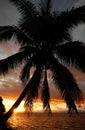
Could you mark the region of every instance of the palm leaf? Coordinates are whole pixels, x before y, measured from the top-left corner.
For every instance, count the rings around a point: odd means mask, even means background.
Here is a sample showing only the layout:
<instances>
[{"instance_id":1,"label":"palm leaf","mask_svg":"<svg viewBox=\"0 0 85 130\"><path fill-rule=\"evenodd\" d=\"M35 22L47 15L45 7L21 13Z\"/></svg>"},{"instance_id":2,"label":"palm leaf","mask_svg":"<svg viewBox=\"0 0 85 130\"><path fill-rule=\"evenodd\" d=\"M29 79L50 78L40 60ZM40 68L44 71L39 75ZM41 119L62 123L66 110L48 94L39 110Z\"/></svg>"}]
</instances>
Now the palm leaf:
<instances>
[{"instance_id":1,"label":"palm leaf","mask_svg":"<svg viewBox=\"0 0 85 130\"><path fill-rule=\"evenodd\" d=\"M22 46L20 49L20 51L27 51L25 52L36 54L37 53L39 49L36 47L32 45L34 44L31 44L27 46Z\"/></svg>"},{"instance_id":2,"label":"palm leaf","mask_svg":"<svg viewBox=\"0 0 85 130\"><path fill-rule=\"evenodd\" d=\"M38 66L38 69L37 67L33 75L31 84L27 83L29 84L27 84L29 89L28 90L26 97L25 106L28 107L29 107L30 111L33 103L33 100L37 98L38 96L38 88L40 83L41 75L41 67Z\"/></svg>"},{"instance_id":3,"label":"palm leaf","mask_svg":"<svg viewBox=\"0 0 85 130\"><path fill-rule=\"evenodd\" d=\"M83 100L83 98L82 93L78 87L78 86L74 78L73 77L73 76L67 68L66 68L62 65L56 60L54 59L52 64L52 68L54 80L56 84L57 82L58 86L58 87L60 91L62 97L66 102L69 109L69 110L71 109L75 110L76 113L76 109L77 110L74 102L76 101L79 102Z\"/></svg>"},{"instance_id":4,"label":"palm leaf","mask_svg":"<svg viewBox=\"0 0 85 130\"><path fill-rule=\"evenodd\" d=\"M19 10L22 15L23 19L25 18L25 19L29 18L27 19L31 19L35 17L37 13L36 9L33 3L28 0L8 0L11 2L16 5L17 9Z\"/></svg>"},{"instance_id":5,"label":"palm leaf","mask_svg":"<svg viewBox=\"0 0 85 130\"><path fill-rule=\"evenodd\" d=\"M25 65L22 70L21 73L20 78L22 81L22 82L26 84L30 77L30 69L32 66L32 62L29 60Z\"/></svg>"},{"instance_id":6,"label":"palm leaf","mask_svg":"<svg viewBox=\"0 0 85 130\"><path fill-rule=\"evenodd\" d=\"M24 82L22 83L26 83L28 81L30 74L30 69L32 66L36 66L37 64L36 56L38 49L37 49L34 47L27 46L20 48L21 51L25 51L26 53L26 51L30 53L28 54L31 54L23 68L21 72L21 74L20 79Z\"/></svg>"},{"instance_id":7,"label":"palm leaf","mask_svg":"<svg viewBox=\"0 0 85 130\"><path fill-rule=\"evenodd\" d=\"M14 35L17 37L17 39L19 41L19 44L23 45L24 44L25 45L25 44L32 44L34 42L25 34L25 32L23 32L24 31L18 28L16 26L0 26L0 40L10 40L10 38ZM21 42L21 43L20 43Z\"/></svg>"},{"instance_id":8,"label":"palm leaf","mask_svg":"<svg viewBox=\"0 0 85 130\"><path fill-rule=\"evenodd\" d=\"M73 25L76 25L82 22L85 22L85 5L83 6L78 7L76 8L72 8L69 12L68 10L61 13L56 19L56 21L58 21L60 25L60 27L64 29L65 30L71 27L73 27Z\"/></svg>"},{"instance_id":9,"label":"palm leaf","mask_svg":"<svg viewBox=\"0 0 85 130\"><path fill-rule=\"evenodd\" d=\"M48 83L47 78L47 73L45 69L44 83L43 81L42 91L41 96L41 97L43 104L43 108L47 110L45 111L49 111L50 109L49 110L50 106L49 104L50 98L50 96Z\"/></svg>"},{"instance_id":10,"label":"palm leaf","mask_svg":"<svg viewBox=\"0 0 85 130\"><path fill-rule=\"evenodd\" d=\"M85 44L81 42L77 41L73 42L69 42L65 44L61 45L57 47L56 48L56 52L59 57L69 65L73 66L83 71L84 73L85 71L85 60L84 62L85 54Z\"/></svg>"},{"instance_id":11,"label":"palm leaf","mask_svg":"<svg viewBox=\"0 0 85 130\"><path fill-rule=\"evenodd\" d=\"M14 27L10 26L0 26L0 40L7 39L5 40L9 40L11 38L15 31Z\"/></svg>"},{"instance_id":12,"label":"palm leaf","mask_svg":"<svg viewBox=\"0 0 85 130\"><path fill-rule=\"evenodd\" d=\"M8 58L0 60L0 74L6 74L9 70L21 65L22 61L26 60L25 61L28 59L28 52L24 51L21 52L19 52L13 55L8 57Z\"/></svg>"},{"instance_id":13,"label":"palm leaf","mask_svg":"<svg viewBox=\"0 0 85 130\"><path fill-rule=\"evenodd\" d=\"M41 15L46 16L50 16L51 10L51 4L52 0L41 0L41 1L40 5Z\"/></svg>"},{"instance_id":14,"label":"palm leaf","mask_svg":"<svg viewBox=\"0 0 85 130\"><path fill-rule=\"evenodd\" d=\"M56 15L52 16L54 17L54 33L52 34L55 34L54 37L55 35L54 39L56 39L56 44L59 43L63 42L65 40L71 41L71 39L69 31L70 28L74 26L72 25L78 25L80 23L85 22L85 6L82 6L77 8L72 8L69 12L68 10L60 13L59 15L56 11Z\"/></svg>"}]
</instances>

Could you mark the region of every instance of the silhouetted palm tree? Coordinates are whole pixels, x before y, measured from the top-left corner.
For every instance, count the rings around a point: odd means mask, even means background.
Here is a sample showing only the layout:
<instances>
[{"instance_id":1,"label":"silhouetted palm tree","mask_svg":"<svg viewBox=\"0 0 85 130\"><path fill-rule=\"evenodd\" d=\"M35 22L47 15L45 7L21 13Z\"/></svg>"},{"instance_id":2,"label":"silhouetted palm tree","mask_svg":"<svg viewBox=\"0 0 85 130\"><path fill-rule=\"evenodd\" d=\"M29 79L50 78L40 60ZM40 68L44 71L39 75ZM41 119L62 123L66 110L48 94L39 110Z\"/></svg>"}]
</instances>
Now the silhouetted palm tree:
<instances>
[{"instance_id":1,"label":"silhouetted palm tree","mask_svg":"<svg viewBox=\"0 0 85 130\"><path fill-rule=\"evenodd\" d=\"M63 99L65 100L69 109L69 112L75 111L77 114L77 109L75 103L76 101L80 101L83 100L82 92L80 90L73 76L66 66L65 65L71 66L81 70L81 71L85 72L85 63L84 59L85 55L85 44L78 41L72 41L70 36L69 29L77 25L82 22L85 22L85 6L83 6L62 12L52 11L52 0L40 0L39 5L35 6L36 2L35 4L30 1L32 0L9 0L14 4L15 4L17 8L20 12L22 16L22 17L19 22L18 26L8 26L0 27L0 40L10 40L10 39L14 34L17 39L21 47L20 48L19 52L7 58L0 61L0 73L6 74L9 70L18 66L23 63L23 67L20 78L26 86L24 90L16 102L11 109L7 112L5 116L6 120L8 119L13 112L13 109L17 107L23 99L26 95L27 96L25 104L32 108L33 99L34 101L38 96L38 90L41 89L41 97L43 104L43 108L47 110L48 111L50 111L50 103L49 105L50 98L49 87L47 77L47 70L51 70L52 72L52 76L55 83L55 87L57 86ZM34 65L34 69L35 67L34 73L30 79L30 70ZM43 83L41 83L41 78L42 80Z\"/></svg>"}]
</instances>

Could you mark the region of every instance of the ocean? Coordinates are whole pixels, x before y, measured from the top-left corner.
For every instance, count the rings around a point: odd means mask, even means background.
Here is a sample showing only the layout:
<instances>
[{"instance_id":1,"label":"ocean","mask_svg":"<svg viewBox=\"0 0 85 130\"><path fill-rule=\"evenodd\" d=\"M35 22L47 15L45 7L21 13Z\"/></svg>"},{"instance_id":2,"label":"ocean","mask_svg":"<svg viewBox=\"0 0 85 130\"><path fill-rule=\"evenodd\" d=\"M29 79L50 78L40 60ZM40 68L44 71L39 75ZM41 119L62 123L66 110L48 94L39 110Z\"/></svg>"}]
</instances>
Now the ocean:
<instances>
[{"instance_id":1,"label":"ocean","mask_svg":"<svg viewBox=\"0 0 85 130\"><path fill-rule=\"evenodd\" d=\"M77 114L79 115L73 114L71 117L69 114L65 113L60 113L56 112L58 113L53 113L53 114L49 116L45 113L33 113L32 115L28 115L24 113L14 113L10 119L9 118L8 122L13 129L18 130L85 130L85 113L82 113L84 112Z\"/></svg>"}]
</instances>

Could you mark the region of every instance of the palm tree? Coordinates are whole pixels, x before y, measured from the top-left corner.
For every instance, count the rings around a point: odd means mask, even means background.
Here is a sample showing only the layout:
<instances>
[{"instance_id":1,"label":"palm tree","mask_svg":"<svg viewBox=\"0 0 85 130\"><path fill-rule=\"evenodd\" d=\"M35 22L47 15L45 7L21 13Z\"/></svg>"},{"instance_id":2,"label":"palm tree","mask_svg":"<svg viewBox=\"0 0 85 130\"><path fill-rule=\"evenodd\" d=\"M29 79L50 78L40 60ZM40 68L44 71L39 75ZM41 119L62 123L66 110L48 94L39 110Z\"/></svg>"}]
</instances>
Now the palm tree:
<instances>
[{"instance_id":1,"label":"palm tree","mask_svg":"<svg viewBox=\"0 0 85 130\"><path fill-rule=\"evenodd\" d=\"M52 4L52 0L40 0L39 4L36 9L35 2L35 4L30 1L32 0L10 0L17 8L18 9L22 16L22 17L19 22L18 26L6 26L0 27L0 40L10 40L10 39L14 34L17 39L20 46L19 52L5 59L1 60L0 61L0 74L6 74L11 69L15 68L23 63L23 67L21 73L20 78L25 85L25 89L23 91L20 96L10 110L5 114L5 118L6 120L10 117L13 112L13 109L18 107L19 103L20 104L24 97L26 97L26 103L25 103L30 109L33 105L33 101L37 98L38 98L39 88L41 91L41 99L43 103L43 107L46 111L50 111L50 98L49 87L47 77L47 71L50 70L52 71L52 77L56 87L59 89L61 96L65 101L67 105L69 114L73 111L77 112L76 102L81 101L83 100L83 96L81 90L79 89L75 79L67 67L71 66L81 70L83 72L85 72L85 64L84 60L85 54L85 44L79 41L72 41L70 34L69 29L79 24L80 23L85 22L85 6L81 6L76 8L72 8L72 9L68 11L58 12L57 11L53 12L52 9L53 8ZM30 76L30 71L31 67L34 67L34 72L33 74L31 78Z\"/></svg>"}]
</instances>

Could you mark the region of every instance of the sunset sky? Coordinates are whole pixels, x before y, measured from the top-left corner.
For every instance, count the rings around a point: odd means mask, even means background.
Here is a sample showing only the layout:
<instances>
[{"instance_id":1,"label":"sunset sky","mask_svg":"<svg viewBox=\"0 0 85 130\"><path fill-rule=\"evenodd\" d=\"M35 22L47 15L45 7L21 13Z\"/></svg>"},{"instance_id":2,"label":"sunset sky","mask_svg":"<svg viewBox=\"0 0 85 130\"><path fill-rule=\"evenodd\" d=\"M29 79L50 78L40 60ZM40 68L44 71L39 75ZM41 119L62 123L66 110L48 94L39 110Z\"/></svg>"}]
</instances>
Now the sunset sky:
<instances>
[{"instance_id":1,"label":"sunset sky","mask_svg":"<svg viewBox=\"0 0 85 130\"><path fill-rule=\"evenodd\" d=\"M4 99L4 104L6 105L7 111L10 108L19 95L23 89L24 88L21 83L19 79L20 68L16 69L18 70L12 70L4 77L2 74L0 77L0 94ZM17 10L15 6L14 6L7 0L0 0L0 26L11 25L16 25L20 17L20 15ZM53 1L54 7L54 11L57 8L58 11L69 9L73 7L77 7L85 4L85 0L53 0L54 2ZM0 59L6 58L6 57L11 55L17 52L18 51L18 47L15 45L13 40L12 40L5 42L1 42L0 47ZM55 89L52 83L50 83L51 95L52 101L51 106L53 110L62 110L66 109L66 105L62 101L59 94L58 95L57 89L55 92ZM80 24L71 31L71 35L74 41L75 40L79 40L85 42L85 35L84 37L85 31L85 26L84 24ZM79 85L79 86L83 93L85 98L85 74L80 72L75 69L72 68L71 71L75 77ZM34 104L36 110L40 110L42 106L43 105L39 102ZM85 105L82 106L83 110L85 109ZM25 102L22 102L21 107L23 109L22 107L24 103ZM10 100L11 98L12 102ZM36 1L38 0L34 0ZM56 105L55 103L56 101ZM8 104L10 105L7 105Z\"/></svg>"}]
</instances>

